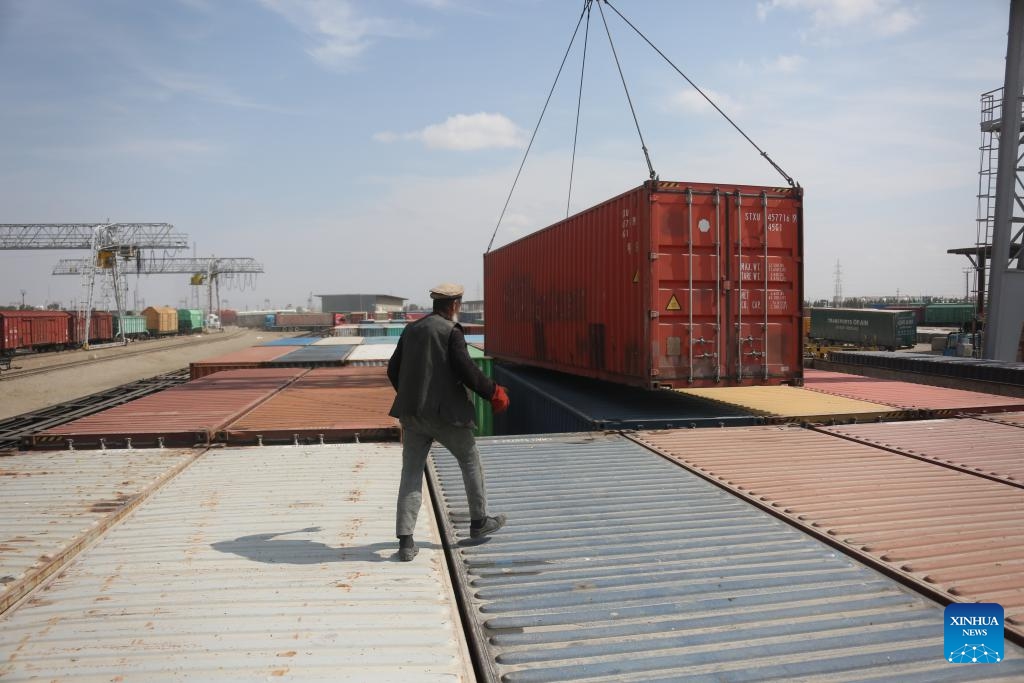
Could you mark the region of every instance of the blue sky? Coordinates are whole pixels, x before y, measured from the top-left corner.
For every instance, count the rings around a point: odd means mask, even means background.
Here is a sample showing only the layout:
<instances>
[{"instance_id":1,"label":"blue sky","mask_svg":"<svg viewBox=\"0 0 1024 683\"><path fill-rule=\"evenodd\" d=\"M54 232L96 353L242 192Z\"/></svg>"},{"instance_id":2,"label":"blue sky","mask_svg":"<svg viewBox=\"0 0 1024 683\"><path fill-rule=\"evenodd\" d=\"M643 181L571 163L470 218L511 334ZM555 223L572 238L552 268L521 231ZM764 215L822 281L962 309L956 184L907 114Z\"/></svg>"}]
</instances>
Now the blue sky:
<instances>
[{"instance_id":1,"label":"blue sky","mask_svg":"<svg viewBox=\"0 0 1024 683\"><path fill-rule=\"evenodd\" d=\"M583 0L96 0L0 0L0 144L6 161L0 169L0 222L168 221L191 236L200 255L254 256L267 267L252 288L221 290L232 308L303 305L310 292L383 292L425 302L427 289L438 281L463 282L470 298L482 293L482 256L581 8ZM963 294L965 259L944 254L947 248L974 244L978 159L978 95L1002 84L1008 5L1004 0L725 0L718 2L613 0L613 4L700 85L806 190L805 277L808 297L831 297L834 262L841 260L847 295ZM776 185L780 176L607 8L606 13L655 169L663 179ZM596 8L592 18L572 206L574 212L640 184L648 173ZM498 235L497 246L564 217L580 64L578 46L570 57ZM76 279L49 276L52 263L75 252L1 252L0 302L17 301L24 287L28 302L69 301L79 293ZM150 276L136 283L145 303L178 305L189 293L186 276Z\"/></svg>"}]
</instances>

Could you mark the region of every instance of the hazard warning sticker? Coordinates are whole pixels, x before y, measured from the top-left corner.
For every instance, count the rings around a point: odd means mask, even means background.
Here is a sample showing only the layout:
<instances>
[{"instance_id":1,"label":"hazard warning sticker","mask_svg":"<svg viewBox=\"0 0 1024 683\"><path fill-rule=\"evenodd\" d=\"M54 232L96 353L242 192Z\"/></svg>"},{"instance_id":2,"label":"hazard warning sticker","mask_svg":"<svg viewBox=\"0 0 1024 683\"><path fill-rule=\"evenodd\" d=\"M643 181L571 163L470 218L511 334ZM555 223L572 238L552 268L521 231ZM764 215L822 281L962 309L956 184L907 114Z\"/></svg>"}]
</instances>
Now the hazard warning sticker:
<instances>
[{"instance_id":1,"label":"hazard warning sticker","mask_svg":"<svg viewBox=\"0 0 1024 683\"><path fill-rule=\"evenodd\" d=\"M639 283L639 269L637 269L634 275L632 282L635 283Z\"/></svg>"},{"instance_id":2,"label":"hazard warning sticker","mask_svg":"<svg viewBox=\"0 0 1024 683\"><path fill-rule=\"evenodd\" d=\"M680 310L681 308L679 303L675 295L673 294L668 302L666 306L666 310L673 311Z\"/></svg>"}]
</instances>

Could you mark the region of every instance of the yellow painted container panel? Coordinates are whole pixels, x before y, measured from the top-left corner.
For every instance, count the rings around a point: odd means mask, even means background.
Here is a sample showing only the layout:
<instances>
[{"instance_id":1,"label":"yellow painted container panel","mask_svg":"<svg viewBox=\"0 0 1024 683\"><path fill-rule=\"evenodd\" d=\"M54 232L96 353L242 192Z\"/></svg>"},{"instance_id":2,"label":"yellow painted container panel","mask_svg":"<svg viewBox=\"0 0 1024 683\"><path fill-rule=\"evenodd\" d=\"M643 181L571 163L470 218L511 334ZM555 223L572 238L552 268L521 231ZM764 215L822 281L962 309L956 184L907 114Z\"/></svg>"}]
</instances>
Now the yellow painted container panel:
<instances>
[{"instance_id":1,"label":"yellow painted container panel","mask_svg":"<svg viewBox=\"0 0 1024 683\"><path fill-rule=\"evenodd\" d=\"M792 419L836 419L847 418L870 419L878 417L897 417L906 413L891 406L830 395L789 386L751 386L702 389L678 389L681 393L738 407L760 415Z\"/></svg>"}]
</instances>

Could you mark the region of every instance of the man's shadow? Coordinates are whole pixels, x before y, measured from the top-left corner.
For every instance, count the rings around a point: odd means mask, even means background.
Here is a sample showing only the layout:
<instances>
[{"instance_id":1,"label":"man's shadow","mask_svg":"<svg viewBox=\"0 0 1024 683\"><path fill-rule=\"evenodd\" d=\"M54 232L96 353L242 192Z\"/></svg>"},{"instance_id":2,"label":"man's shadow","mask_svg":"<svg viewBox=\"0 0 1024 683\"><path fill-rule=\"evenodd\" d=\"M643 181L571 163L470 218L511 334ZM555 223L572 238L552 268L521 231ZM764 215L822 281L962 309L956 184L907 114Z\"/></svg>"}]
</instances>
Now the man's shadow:
<instances>
[{"instance_id":1,"label":"man's shadow","mask_svg":"<svg viewBox=\"0 0 1024 683\"><path fill-rule=\"evenodd\" d=\"M303 565L354 561L369 562L398 561L397 548L397 541L375 543L366 545L333 547L306 539L283 539L279 537L297 533L315 533L321 531L321 527L311 527L291 531L248 535L231 540L212 543L211 547L220 552L234 554L256 562L272 564L288 564ZM439 545L432 543L416 543L422 549L437 549ZM384 554L380 551L392 551Z\"/></svg>"}]
</instances>

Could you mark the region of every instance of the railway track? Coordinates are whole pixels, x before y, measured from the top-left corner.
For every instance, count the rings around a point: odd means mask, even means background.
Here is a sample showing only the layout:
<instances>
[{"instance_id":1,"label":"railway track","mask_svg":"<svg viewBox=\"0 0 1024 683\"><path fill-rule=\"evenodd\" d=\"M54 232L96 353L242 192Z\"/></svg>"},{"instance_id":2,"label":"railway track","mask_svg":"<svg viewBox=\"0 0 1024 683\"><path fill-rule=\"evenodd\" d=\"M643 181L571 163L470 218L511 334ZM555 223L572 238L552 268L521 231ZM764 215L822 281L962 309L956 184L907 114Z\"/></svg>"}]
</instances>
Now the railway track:
<instances>
[{"instance_id":1,"label":"railway track","mask_svg":"<svg viewBox=\"0 0 1024 683\"><path fill-rule=\"evenodd\" d=\"M44 374L55 371L101 363L113 360L121 360L125 358L178 348L187 345L192 346L228 340L242 336L246 331L238 330L224 335L211 336L196 340L182 341L178 343L153 347L149 346L116 354L112 354L94 358L87 358L41 367L6 371L0 375L0 381L27 377Z\"/></svg>"},{"instance_id":2,"label":"railway track","mask_svg":"<svg viewBox=\"0 0 1024 683\"><path fill-rule=\"evenodd\" d=\"M16 450L23 439L37 432L110 408L188 381L189 375L188 367L175 371L140 380L66 402L20 415L0 421L0 453Z\"/></svg>"}]
</instances>

